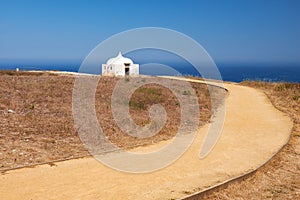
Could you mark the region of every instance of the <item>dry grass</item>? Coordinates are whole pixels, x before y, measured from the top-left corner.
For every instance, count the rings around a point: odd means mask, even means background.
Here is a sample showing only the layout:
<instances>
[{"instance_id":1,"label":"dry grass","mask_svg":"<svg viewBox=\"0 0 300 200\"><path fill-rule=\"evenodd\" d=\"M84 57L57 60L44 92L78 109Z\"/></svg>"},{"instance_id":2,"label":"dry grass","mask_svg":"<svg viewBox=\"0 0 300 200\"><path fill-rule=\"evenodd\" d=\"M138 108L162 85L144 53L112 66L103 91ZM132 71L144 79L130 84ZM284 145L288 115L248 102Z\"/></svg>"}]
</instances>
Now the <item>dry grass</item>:
<instances>
[{"instance_id":1,"label":"dry grass","mask_svg":"<svg viewBox=\"0 0 300 200\"><path fill-rule=\"evenodd\" d=\"M263 90L276 108L288 114L293 119L294 125L289 143L268 163L254 174L243 180L235 181L212 192L201 197L204 199L277 199L283 200L288 199L300 199L300 119L300 84L286 83L276 83L254 82L247 81L240 84L253 87Z\"/></svg>"},{"instance_id":2,"label":"dry grass","mask_svg":"<svg viewBox=\"0 0 300 200\"><path fill-rule=\"evenodd\" d=\"M0 170L46 162L52 162L59 159L63 159L88 155L76 131L73 120L72 113L72 96L74 81L74 77L70 76L52 75L47 73L33 73L6 71L0 71L0 118L1 122L0 131ZM179 112L180 106L172 93L167 89L154 84L141 87L133 94L130 103L130 112L134 120L137 124L144 125L149 123L148 109L152 104L161 103L165 108L167 112L167 122L162 130L155 136L145 139L139 139L126 135L116 126L111 113L110 104L111 106L110 97L117 79L112 77L102 77L99 83L96 95L96 104L95 106L98 119L102 126L106 135L116 144L123 147L150 144L173 137L177 130L180 118ZM197 95L201 111L200 125L208 122L212 113L208 91L205 85L192 83ZM216 88L214 92L224 92L220 89ZM15 113L8 113L9 108Z\"/></svg>"},{"instance_id":3,"label":"dry grass","mask_svg":"<svg viewBox=\"0 0 300 200\"><path fill-rule=\"evenodd\" d=\"M5 74L0 76L0 118L1 122L0 131L0 169L15 167L37 163L87 154L81 143L80 139L78 138L73 125L72 110L72 90L74 82L74 78L68 77L50 76L47 74L35 74L18 75L10 75ZM8 113L9 108L16 113Z\"/></svg>"},{"instance_id":4,"label":"dry grass","mask_svg":"<svg viewBox=\"0 0 300 200\"><path fill-rule=\"evenodd\" d=\"M150 123L149 110L150 106L159 103L163 105L166 110L167 114L167 119L166 123L164 127L159 133L152 137L143 139L141 138L136 138L127 134L123 133L116 123L113 117L111 107L111 95L118 79L119 78L113 78L103 77L98 87L96 95L96 99L100 99L96 103L96 108L97 116L105 134L109 137L110 141L111 141L121 147L131 146L138 145L145 145L150 143L154 143L159 141L169 139L175 135L178 129L180 121L180 108L179 103L175 96L168 89L158 85L152 84L141 87L133 94L129 103L130 113L134 121L139 125L146 125ZM105 87L107 91L106 93L100 92Z\"/></svg>"},{"instance_id":5,"label":"dry grass","mask_svg":"<svg viewBox=\"0 0 300 200\"><path fill-rule=\"evenodd\" d=\"M113 118L111 108L111 95L118 78L106 77L102 77L96 95L97 102L96 103L96 110L99 121L104 132L109 138L114 143L121 147L140 145L145 145L172 138L176 134L180 124L180 105L174 94L168 89L162 86L155 84L148 84L137 89L134 94L133 94L129 103L130 113L136 124L144 126L150 122L149 111L150 106L159 103L164 107L167 113L167 119L165 124L161 131L149 138L136 138L122 132L120 128L117 125ZM191 83L198 97L198 102L200 106L200 124L202 125L208 122L211 116L211 106L209 98L209 93L205 85L201 84ZM189 93L189 91L183 91L182 95L190 95L183 92ZM106 92L101 92L104 87ZM220 89L216 89L216 92L221 91Z\"/></svg>"},{"instance_id":6,"label":"dry grass","mask_svg":"<svg viewBox=\"0 0 300 200\"><path fill-rule=\"evenodd\" d=\"M58 75L54 73L44 72L40 71L42 72L34 71L36 72L31 71L33 72L27 71L18 71L18 72L11 70L0 70L0 76L6 75L9 76L46 76L44 75L51 76L56 76Z\"/></svg>"}]
</instances>

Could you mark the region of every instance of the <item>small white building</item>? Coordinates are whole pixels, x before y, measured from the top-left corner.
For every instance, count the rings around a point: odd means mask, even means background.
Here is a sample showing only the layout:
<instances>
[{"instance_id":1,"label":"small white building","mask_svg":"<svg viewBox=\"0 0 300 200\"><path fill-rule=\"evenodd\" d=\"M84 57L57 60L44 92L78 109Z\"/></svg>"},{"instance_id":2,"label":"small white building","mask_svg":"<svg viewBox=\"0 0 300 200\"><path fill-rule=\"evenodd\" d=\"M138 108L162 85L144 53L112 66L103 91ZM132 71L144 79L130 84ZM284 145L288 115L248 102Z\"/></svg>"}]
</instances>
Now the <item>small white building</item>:
<instances>
[{"instance_id":1,"label":"small white building","mask_svg":"<svg viewBox=\"0 0 300 200\"><path fill-rule=\"evenodd\" d=\"M128 58L123 57L120 51L118 55L118 56L114 58L110 58L106 63L107 64L102 64L102 75L114 75L118 76L133 75L138 75L139 73L139 64L134 64L132 60Z\"/></svg>"}]
</instances>

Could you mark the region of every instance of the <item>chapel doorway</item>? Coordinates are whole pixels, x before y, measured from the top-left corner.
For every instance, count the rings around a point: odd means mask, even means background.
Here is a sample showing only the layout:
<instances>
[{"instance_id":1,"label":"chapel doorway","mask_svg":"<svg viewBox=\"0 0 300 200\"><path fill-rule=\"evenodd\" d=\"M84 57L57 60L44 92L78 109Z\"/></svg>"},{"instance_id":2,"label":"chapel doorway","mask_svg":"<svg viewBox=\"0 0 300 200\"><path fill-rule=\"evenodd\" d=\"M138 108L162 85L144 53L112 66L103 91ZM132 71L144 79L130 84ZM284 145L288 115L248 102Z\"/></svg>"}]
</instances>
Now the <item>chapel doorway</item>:
<instances>
[{"instance_id":1,"label":"chapel doorway","mask_svg":"<svg viewBox=\"0 0 300 200\"><path fill-rule=\"evenodd\" d=\"M125 67L125 75L129 75L130 73L129 74L130 71L130 67L129 69L130 63L124 63Z\"/></svg>"}]
</instances>

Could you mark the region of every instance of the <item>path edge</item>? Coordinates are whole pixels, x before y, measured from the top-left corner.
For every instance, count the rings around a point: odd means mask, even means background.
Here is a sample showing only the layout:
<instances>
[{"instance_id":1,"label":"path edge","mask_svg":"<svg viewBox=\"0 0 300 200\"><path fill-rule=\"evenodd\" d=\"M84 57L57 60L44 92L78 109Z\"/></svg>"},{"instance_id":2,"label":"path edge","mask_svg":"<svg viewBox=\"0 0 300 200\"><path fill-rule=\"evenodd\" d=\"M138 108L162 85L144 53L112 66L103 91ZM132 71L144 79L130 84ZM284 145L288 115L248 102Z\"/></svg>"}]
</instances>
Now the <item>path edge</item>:
<instances>
[{"instance_id":1,"label":"path edge","mask_svg":"<svg viewBox=\"0 0 300 200\"><path fill-rule=\"evenodd\" d=\"M268 159L256 168L249 171L240 175L236 176L214 185L204 189L188 195L181 198L177 198L180 200L196 200L203 199L204 196L208 194L212 193L220 189L224 189L229 185L232 183L235 183L239 181L243 181L243 180L248 178L255 174L255 173L270 162L277 155L289 144L294 126L294 121L289 115L281 110L275 106L268 96L263 90L252 87L240 85L246 87L248 87L259 91L260 92L264 93L264 94L266 98L271 104L275 109L288 116L293 124L293 126L290 128L288 137L283 145L276 151L271 155L269 159Z\"/></svg>"}]
</instances>

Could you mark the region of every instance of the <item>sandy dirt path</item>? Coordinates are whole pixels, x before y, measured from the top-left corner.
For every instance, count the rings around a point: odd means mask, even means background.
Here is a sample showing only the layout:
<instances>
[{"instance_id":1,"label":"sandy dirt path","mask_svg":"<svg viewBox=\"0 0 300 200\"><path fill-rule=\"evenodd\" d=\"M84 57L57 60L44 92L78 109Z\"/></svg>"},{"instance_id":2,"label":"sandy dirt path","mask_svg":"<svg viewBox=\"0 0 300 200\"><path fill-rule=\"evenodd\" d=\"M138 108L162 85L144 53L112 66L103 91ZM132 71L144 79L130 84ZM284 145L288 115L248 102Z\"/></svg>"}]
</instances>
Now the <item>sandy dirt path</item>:
<instances>
[{"instance_id":1,"label":"sandy dirt path","mask_svg":"<svg viewBox=\"0 0 300 200\"><path fill-rule=\"evenodd\" d=\"M84 158L55 163L55 166L45 165L9 171L5 174L0 176L1 180L0 187L0 199L124 199L171 199L183 197L198 190L204 189L234 177L238 176L258 167L267 160L287 142L293 122L283 113L275 109L263 93L252 88L231 84L223 84L230 91L226 101L226 117L221 137L210 154L200 161L198 154L209 125L204 126L199 130L193 143L183 156L170 166L156 172L145 174L133 174L120 172L107 167L92 158ZM153 146L139 148L143 151L156 146L163 146L163 142Z\"/></svg>"}]
</instances>

